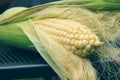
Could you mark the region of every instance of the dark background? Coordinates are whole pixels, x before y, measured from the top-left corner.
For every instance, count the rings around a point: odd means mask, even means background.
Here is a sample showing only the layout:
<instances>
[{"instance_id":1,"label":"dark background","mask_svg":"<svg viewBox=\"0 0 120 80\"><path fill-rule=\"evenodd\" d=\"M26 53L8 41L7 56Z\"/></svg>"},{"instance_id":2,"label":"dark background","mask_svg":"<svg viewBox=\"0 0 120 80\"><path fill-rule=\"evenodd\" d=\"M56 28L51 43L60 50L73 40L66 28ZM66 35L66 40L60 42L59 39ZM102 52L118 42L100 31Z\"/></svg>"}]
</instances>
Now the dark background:
<instances>
[{"instance_id":1,"label":"dark background","mask_svg":"<svg viewBox=\"0 0 120 80\"><path fill-rule=\"evenodd\" d=\"M25 7L29 7L37 5L46 3L54 1L58 1L56 0L0 0L0 15L2 13L7 9L13 7L22 7L20 6Z\"/></svg>"}]
</instances>

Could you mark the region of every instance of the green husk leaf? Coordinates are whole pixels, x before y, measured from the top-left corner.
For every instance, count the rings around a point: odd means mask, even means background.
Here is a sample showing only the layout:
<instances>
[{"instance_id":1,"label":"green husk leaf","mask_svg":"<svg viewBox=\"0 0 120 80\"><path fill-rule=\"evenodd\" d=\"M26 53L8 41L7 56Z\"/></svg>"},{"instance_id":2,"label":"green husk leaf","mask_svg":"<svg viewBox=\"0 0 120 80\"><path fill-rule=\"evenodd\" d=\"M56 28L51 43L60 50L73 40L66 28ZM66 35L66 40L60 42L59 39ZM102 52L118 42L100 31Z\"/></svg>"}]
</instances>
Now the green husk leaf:
<instances>
[{"instance_id":1,"label":"green husk leaf","mask_svg":"<svg viewBox=\"0 0 120 80\"><path fill-rule=\"evenodd\" d=\"M20 27L19 27L15 24L7 24L5 25L0 25L0 41L1 41L9 45L10 45L24 49L32 51L36 51L34 45L32 43L24 33Z\"/></svg>"},{"instance_id":2,"label":"green husk leaf","mask_svg":"<svg viewBox=\"0 0 120 80\"><path fill-rule=\"evenodd\" d=\"M18 12L12 12L12 8L11 10L10 8L7 12L8 13L10 12L11 14L11 11L13 14L9 16L7 15L3 16L6 18L4 19L3 17L1 21L0 19L0 24L3 24L11 22L16 22L26 20L30 18L32 18L36 16L39 11L41 11L52 6L52 7L57 6L64 6L62 7L66 6L64 7L71 6L75 6L87 8L94 11L112 11L116 10L119 11L120 9L120 1L118 0L64 0L60 1L57 1L44 4L36 6L23 10L19 11L18 9ZM4 14L5 13L1 14L4 15Z\"/></svg>"},{"instance_id":3,"label":"green husk leaf","mask_svg":"<svg viewBox=\"0 0 120 80\"><path fill-rule=\"evenodd\" d=\"M21 7L11 8L7 10L5 13L2 14L3 15L3 18L0 20L0 24L5 24L5 23L15 23L15 22L19 22L19 21L27 20L27 19L33 18L34 16L36 16L37 12L38 12L50 6L49 5L43 6L44 5L34 6L35 7L27 8L27 9L25 7L22 7L22 10ZM15 11L13 12L13 9L17 9L17 8L21 10L18 10L18 12L15 12ZM14 13L12 15L9 15L9 16L7 15L8 13ZM25 8L25 9L24 8ZM24 10L23 9L24 9ZM5 17L5 18L4 18Z\"/></svg>"},{"instance_id":4,"label":"green husk leaf","mask_svg":"<svg viewBox=\"0 0 120 80\"><path fill-rule=\"evenodd\" d=\"M91 10L97 11L101 10L99 11L103 10L101 11L108 11L119 10L120 8L120 1L118 0L63 0L63 3L62 1L59 3L57 4L61 4L64 5L62 4L67 5L78 5L82 7L85 7Z\"/></svg>"}]
</instances>

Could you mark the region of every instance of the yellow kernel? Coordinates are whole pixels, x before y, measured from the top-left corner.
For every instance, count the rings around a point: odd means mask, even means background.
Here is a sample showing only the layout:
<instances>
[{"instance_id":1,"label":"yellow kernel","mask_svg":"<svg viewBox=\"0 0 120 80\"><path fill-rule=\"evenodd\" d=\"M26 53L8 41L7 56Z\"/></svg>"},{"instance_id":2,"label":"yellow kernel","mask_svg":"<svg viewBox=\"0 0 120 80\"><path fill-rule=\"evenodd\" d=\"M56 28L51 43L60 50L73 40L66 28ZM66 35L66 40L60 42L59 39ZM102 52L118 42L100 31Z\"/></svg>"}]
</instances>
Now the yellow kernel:
<instances>
[{"instance_id":1,"label":"yellow kernel","mask_svg":"<svg viewBox=\"0 0 120 80\"><path fill-rule=\"evenodd\" d=\"M73 30L72 33L74 34L78 32L77 30Z\"/></svg>"},{"instance_id":2,"label":"yellow kernel","mask_svg":"<svg viewBox=\"0 0 120 80\"><path fill-rule=\"evenodd\" d=\"M74 54L80 56L82 54L82 50L78 50L74 52Z\"/></svg>"},{"instance_id":3,"label":"yellow kernel","mask_svg":"<svg viewBox=\"0 0 120 80\"><path fill-rule=\"evenodd\" d=\"M71 50L73 52L77 50L74 46L73 47L72 45Z\"/></svg>"},{"instance_id":4,"label":"yellow kernel","mask_svg":"<svg viewBox=\"0 0 120 80\"><path fill-rule=\"evenodd\" d=\"M82 53L84 53L80 56L84 57L88 54L88 53L89 52L84 49Z\"/></svg>"},{"instance_id":5,"label":"yellow kernel","mask_svg":"<svg viewBox=\"0 0 120 80\"><path fill-rule=\"evenodd\" d=\"M79 34L75 34L75 38L78 39L79 38Z\"/></svg>"},{"instance_id":6,"label":"yellow kernel","mask_svg":"<svg viewBox=\"0 0 120 80\"><path fill-rule=\"evenodd\" d=\"M59 29L61 27L57 25L56 28L57 29Z\"/></svg>"},{"instance_id":7,"label":"yellow kernel","mask_svg":"<svg viewBox=\"0 0 120 80\"><path fill-rule=\"evenodd\" d=\"M67 43L67 39L65 38L63 38L63 43Z\"/></svg>"},{"instance_id":8,"label":"yellow kernel","mask_svg":"<svg viewBox=\"0 0 120 80\"><path fill-rule=\"evenodd\" d=\"M70 39L66 38L66 44L69 44L69 46L71 42Z\"/></svg>"},{"instance_id":9,"label":"yellow kernel","mask_svg":"<svg viewBox=\"0 0 120 80\"><path fill-rule=\"evenodd\" d=\"M62 42L63 38L59 37L58 39L60 40L57 41Z\"/></svg>"},{"instance_id":10,"label":"yellow kernel","mask_svg":"<svg viewBox=\"0 0 120 80\"><path fill-rule=\"evenodd\" d=\"M54 34L54 36L57 32L54 28L52 32Z\"/></svg>"},{"instance_id":11,"label":"yellow kernel","mask_svg":"<svg viewBox=\"0 0 120 80\"><path fill-rule=\"evenodd\" d=\"M83 30L83 33L86 34L88 33L87 30Z\"/></svg>"},{"instance_id":12,"label":"yellow kernel","mask_svg":"<svg viewBox=\"0 0 120 80\"><path fill-rule=\"evenodd\" d=\"M97 46L98 46L102 43L101 42L97 40L98 41L95 41L94 45Z\"/></svg>"},{"instance_id":13,"label":"yellow kernel","mask_svg":"<svg viewBox=\"0 0 120 80\"><path fill-rule=\"evenodd\" d=\"M78 49L80 50L75 51L75 55L81 56L85 54L83 52L85 51Z\"/></svg>"},{"instance_id":14,"label":"yellow kernel","mask_svg":"<svg viewBox=\"0 0 120 80\"><path fill-rule=\"evenodd\" d=\"M70 34L69 37L71 39L74 37L73 34Z\"/></svg>"},{"instance_id":15,"label":"yellow kernel","mask_svg":"<svg viewBox=\"0 0 120 80\"><path fill-rule=\"evenodd\" d=\"M82 26L80 30L81 30L82 33L84 30L84 28Z\"/></svg>"},{"instance_id":16,"label":"yellow kernel","mask_svg":"<svg viewBox=\"0 0 120 80\"><path fill-rule=\"evenodd\" d=\"M53 39L56 38L54 39L59 40L59 37L55 36L54 35Z\"/></svg>"},{"instance_id":17,"label":"yellow kernel","mask_svg":"<svg viewBox=\"0 0 120 80\"><path fill-rule=\"evenodd\" d=\"M85 50L90 51L91 50L91 46L89 45L88 44L85 48Z\"/></svg>"},{"instance_id":18,"label":"yellow kernel","mask_svg":"<svg viewBox=\"0 0 120 80\"><path fill-rule=\"evenodd\" d=\"M95 39L96 34L95 36L95 34L92 34L90 35L89 36L90 39Z\"/></svg>"},{"instance_id":19,"label":"yellow kernel","mask_svg":"<svg viewBox=\"0 0 120 80\"><path fill-rule=\"evenodd\" d=\"M93 33L89 30L91 29L87 29L87 33L90 34L91 34Z\"/></svg>"},{"instance_id":20,"label":"yellow kernel","mask_svg":"<svg viewBox=\"0 0 120 80\"><path fill-rule=\"evenodd\" d=\"M98 36L96 36L95 39L98 40L99 40Z\"/></svg>"},{"instance_id":21,"label":"yellow kernel","mask_svg":"<svg viewBox=\"0 0 120 80\"><path fill-rule=\"evenodd\" d=\"M76 39L75 43L74 43L76 47L79 47L79 41L77 40Z\"/></svg>"},{"instance_id":22,"label":"yellow kernel","mask_svg":"<svg viewBox=\"0 0 120 80\"><path fill-rule=\"evenodd\" d=\"M94 45L95 40L93 39L92 38L89 42L89 45Z\"/></svg>"},{"instance_id":23,"label":"yellow kernel","mask_svg":"<svg viewBox=\"0 0 120 80\"><path fill-rule=\"evenodd\" d=\"M87 40L83 40L82 43L83 43L83 47L87 46L88 45L88 41Z\"/></svg>"},{"instance_id":24,"label":"yellow kernel","mask_svg":"<svg viewBox=\"0 0 120 80\"><path fill-rule=\"evenodd\" d=\"M78 43L78 48L83 49L83 43L84 42L80 41Z\"/></svg>"},{"instance_id":25,"label":"yellow kernel","mask_svg":"<svg viewBox=\"0 0 120 80\"><path fill-rule=\"evenodd\" d=\"M73 30L72 29L68 29L68 32L71 33L72 33Z\"/></svg>"},{"instance_id":26,"label":"yellow kernel","mask_svg":"<svg viewBox=\"0 0 120 80\"><path fill-rule=\"evenodd\" d=\"M60 42L62 42L64 38L62 37L60 37Z\"/></svg>"},{"instance_id":27,"label":"yellow kernel","mask_svg":"<svg viewBox=\"0 0 120 80\"><path fill-rule=\"evenodd\" d=\"M80 50L78 50L80 55L81 54L83 53L82 50L78 49Z\"/></svg>"},{"instance_id":28,"label":"yellow kernel","mask_svg":"<svg viewBox=\"0 0 120 80\"><path fill-rule=\"evenodd\" d=\"M79 30L78 34L82 34L81 30L80 32Z\"/></svg>"},{"instance_id":29,"label":"yellow kernel","mask_svg":"<svg viewBox=\"0 0 120 80\"><path fill-rule=\"evenodd\" d=\"M68 33L65 37L71 39L73 38L70 38L69 34Z\"/></svg>"},{"instance_id":30,"label":"yellow kernel","mask_svg":"<svg viewBox=\"0 0 120 80\"><path fill-rule=\"evenodd\" d=\"M65 27L67 28L64 28L60 29L63 30L65 32L69 32L69 28Z\"/></svg>"},{"instance_id":31,"label":"yellow kernel","mask_svg":"<svg viewBox=\"0 0 120 80\"><path fill-rule=\"evenodd\" d=\"M80 27L78 26L72 27L76 30L80 30Z\"/></svg>"},{"instance_id":32,"label":"yellow kernel","mask_svg":"<svg viewBox=\"0 0 120 80\"><path fill-rule=\"evenodd\" d=\"M74 54L77 55L78 55L79 51L75 51Z\"/></svg>"},{"instance_id":33,"label":"yellow kernel","mask_svg":"<svg viewBox=\"0 0 120 80\"><path fill-rule=\"evenodd\" d=\"M66 37L67 35L66 31L65 33L64 31L63 36Z\"/></svg>"},{"instance_id":34,"label":"yellow kernel","mask_svg":"<svg viewBox=\"0 0 120 80\"><path fill-rule=\"evenodd\" d=\"M61 32L60 30L59 35L61 35L62 37L63 34L62 30Z\"/></svg>"},{"instance_id":35,"label":"yellow kernel","mask_svg":"<svg viewBox=\"0 0 120 80\"><path fill-rule=\"evenodd\" d=\"M89 40L89 36L87 35L85 35L84 38L85 40Z\"/></svg>"},{"instance_id":36,"label":"yellow kernel","mask_svg":"<svg viewBox=\"0 0 120 80\"><path fill-rule=\"evenodd\" d=\"M80 40L83 40L84 39L84 35L82 33L79 37Z\"/></svg>"},{"instance_id":37,"label":"yellow kernel","mask_svg":"<svg viewBox=\"0 0 120 80\"><path fill-rule=\"evenodd\" d=\"M71 45L74 45L75 39L72 39L71 41Z\"/></svg>"}]
</instances>

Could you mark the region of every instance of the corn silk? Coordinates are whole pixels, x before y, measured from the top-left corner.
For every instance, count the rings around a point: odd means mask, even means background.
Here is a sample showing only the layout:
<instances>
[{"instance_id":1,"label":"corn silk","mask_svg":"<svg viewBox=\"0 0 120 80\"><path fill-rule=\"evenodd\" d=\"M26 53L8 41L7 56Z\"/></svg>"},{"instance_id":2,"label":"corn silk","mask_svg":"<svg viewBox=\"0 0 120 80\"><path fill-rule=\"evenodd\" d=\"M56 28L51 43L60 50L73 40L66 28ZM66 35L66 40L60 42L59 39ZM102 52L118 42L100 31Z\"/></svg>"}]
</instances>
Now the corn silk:
<instances>
[{"instance_id":1,"label":"corn silk","mask_svg":"<svg viewBox=\"0 0 120 80\"><path fill-rule=\"evenodd\" d=\"M28 38L32 43L35 48L43 58L53 69L58 75L59 76L61 80L97 80L101 79L102 73L98 74L98 72L92 63L93 63L90 58L98 56L96 57L99 59L94 59L99 62L100 62L101 66L107 66L107 68L110 68L109 64L110 63L105 61L113 61L113 65L117 65L118 67L116 68L119 68L120 64L120 44L118 41L120 40L119 36L120 32L120 1L118 0L61 0L63 1L58 1L40 5L29 8L27 8L19 7L10 9L3 13L0 17L1 17L0 22L1 26L2 26L6 27L10 25L12 26L13 25L21 30ZM94 52L93 52L85 57L73 55L72 52L67 50L58 43L51 38L42 28L35 25L34 21L48 19L50 18L67 19L69 20L78 22L86 26L99 37L101 42L103 42L103 44L96 48L95 48ZM120 74L118 69L118 72L113 71L111 71L111 69L107 71L107 74L112 74L110 73L113 72L116 76L116 72ZM104 80L110 80L110 76L106 76L109 77ZM21 45L16 45L14 46L18 47ZM120 75L116 78L119 79ZM15 13L14 10L18 10Z\"/></svg>"}]
</instances>

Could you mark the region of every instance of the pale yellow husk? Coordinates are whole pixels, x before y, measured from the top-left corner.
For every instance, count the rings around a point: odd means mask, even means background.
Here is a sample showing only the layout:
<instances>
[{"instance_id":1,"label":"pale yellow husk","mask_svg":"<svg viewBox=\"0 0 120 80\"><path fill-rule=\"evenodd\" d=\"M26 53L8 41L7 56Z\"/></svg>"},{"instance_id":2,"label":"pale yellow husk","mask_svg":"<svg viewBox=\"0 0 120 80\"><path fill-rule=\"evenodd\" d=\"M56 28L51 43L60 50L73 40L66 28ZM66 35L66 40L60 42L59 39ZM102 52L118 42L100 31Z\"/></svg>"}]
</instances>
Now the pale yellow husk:
<instances>
[{"instance_id":1,"label":"pale yellow husk","mask_svg":"<svg viewBox=\"0 0 120 80\"><path fill-rule=\"evenodd\" d=\"M57 65L59 67L60 71L65 78L62 77L61 79L64 80L96 80L96 72L92 65L91 66L91 62L89 60L82 58L80 58L63 48L63 47L53 40L44 32L43 32L42 28L38 27L33 24L31 27L30 29L30 26L28 26L22 27L22 28L26 34L33 43L37 49L40 53L42 52L41 45L38 43L42 43L50 56ZM31 30L35 32L36 34L37 35L33 35L33 33L30 33L32 32L27 30ZM19 23L20 28L22 26L24 25L20 25L23 23ZM62 74L57 74L60 75Z\"/></svg>"},{"instance_id":2,"label":"pale yellow husk","mask_svg":"<svg viewBox=\"0 0 120 80\"><path fill-rule=\"evenodd\" d=\"M118 26L119 26L119 24L118 22L116 26L116 22L117 18L119 21L119 13L116 12L110 13L106 11L107 12L103 12L95 13L90 11L83 8L81 8L74 6L75 7L70 6L68 7L54 6L41 11L37 14L37 17L35 17L31 20L40 20L48 18L56 18L69 19L80 23L87 26L92 31L97 35L98 35L101 41L105 43L97 49L96 48L96 52L99 56L102 62L103 61L104 63L104 59L111 59L118 63L118 64L120 63L118 54L119 56L120 52L118 47L117 49L117 45L114 42L114 40L111 44L110 40L111 41L116 39L120 36L116 33L119 33L120 30ZM41 28L37 26L32 22L32 27L31 29L35 32L37 37L34 37L34 35L32 35L30 31L26 31L24 27L22 27L23 31L26 33L29 38L33 43L39 52L41 52L41 45L37 44L34 39L35 39L43 44L48 53L55 63L59 67L60 71L60 74L58 70L58 75L61 76L61 75L66 77L65 78L61 77L61 79L66 80L66 79L73 80L96 80L97 78L96 72L94 68L91 64L89 60L85 58L78 57L72 54L70 53L72 52L67 51L56 42L49 37ZM28 28L30 27L26 26L24 26ZM111 23L110 25L107 23ZM55 70L54 67L53 69ZM109 20L108 18L109 16Z\"/></svg>"}]
</instances>

